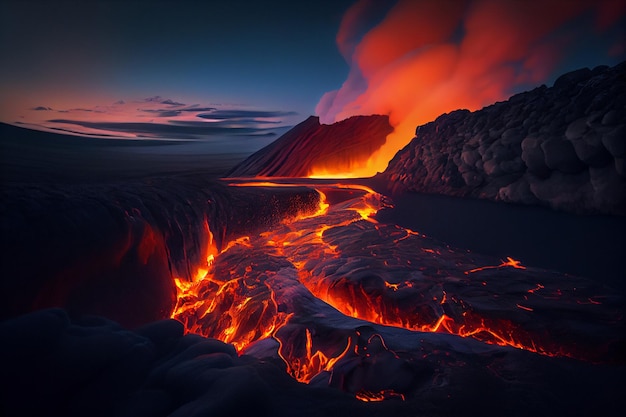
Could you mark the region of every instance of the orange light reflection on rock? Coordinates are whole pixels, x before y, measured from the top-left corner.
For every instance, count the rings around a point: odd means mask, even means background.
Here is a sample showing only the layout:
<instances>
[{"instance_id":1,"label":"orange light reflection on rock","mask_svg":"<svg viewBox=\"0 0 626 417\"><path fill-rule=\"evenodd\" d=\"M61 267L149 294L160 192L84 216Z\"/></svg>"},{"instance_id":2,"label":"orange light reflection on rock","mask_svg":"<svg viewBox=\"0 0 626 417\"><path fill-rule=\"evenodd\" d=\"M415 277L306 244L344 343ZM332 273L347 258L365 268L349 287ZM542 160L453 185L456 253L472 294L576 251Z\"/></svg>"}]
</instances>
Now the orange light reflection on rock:
<instances>
[{"instance_id":1,"label":"orange light reflection on rock","mask_svg":"<svg viewBox=\"0 0 626 417\"><path fill-rule=\"evenodd\" d=\"M404 401L405 399L405 395L401 393L398 393L390 389L388 389L375 392L364 390L362 390L356 393L355 396L358 400L365 402L378 402L386 400L393 398L397 398Z\"/></svg>"},{"instance_id":2,"label":"orange light reflection on rock","mask_svg":"<svg viewBox=\"0 0 626 417\"><path fill-rule=\"evenodd\" d=\"M291 352L287 354L285 345L279 337L274 337L279 343L278 354L287 366L287 372L296 380L303 383L308 383L314 377L323 371L331 371L334 365L340 360L345 357L349 350L351 345L351 339L348 338L346 347L336 356L329 357L320 350L314 351L310 329L305 329L306 337L305 351L303 356L299 356L295 355Z\"/></svg>"},{"instance_id":3,"label":"orange light reflection on rock","mask_svg":"<svg viewBox=\"0 0 626 417\"><path fill-rule=\"evenodd\" d=\"M174 278L178 293L176 306L170 317L182 321L187 331L218 339L227 343L232 343L239 352L253 341L269 337L286 321L286 315L279 312L271 290L255 291L251 297L246 287L256 288L265 284L261 282L246 282L246 274L252 271L251 265L245 267L243 276L231 271L231 279L224 280L216 278L212 267L215 256L211 254L207 259L208 269L200 268L193 282L186 281L179 278ZM237 246L249 246L249 237L245 236L232 241L219 253L222 254Z\"/></svg>"}]
</instances>

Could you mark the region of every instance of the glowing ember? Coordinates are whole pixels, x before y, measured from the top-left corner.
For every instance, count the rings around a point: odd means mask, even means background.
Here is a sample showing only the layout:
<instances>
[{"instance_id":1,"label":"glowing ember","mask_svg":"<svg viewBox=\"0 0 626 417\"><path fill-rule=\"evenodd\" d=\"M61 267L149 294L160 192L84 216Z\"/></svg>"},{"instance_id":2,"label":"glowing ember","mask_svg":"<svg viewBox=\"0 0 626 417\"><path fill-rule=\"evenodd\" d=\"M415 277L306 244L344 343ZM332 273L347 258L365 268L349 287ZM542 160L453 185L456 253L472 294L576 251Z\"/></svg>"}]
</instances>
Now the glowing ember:
<instances>
[{"instance_id":1,"label":"glowing ember","mask_svg":"<svg viewBox=\"0 0 626 417\"><path fill-rule=\"evenodd\" d=\"M485 270L490 269L495 269L505 267L510 267L518 269L527 269L522 265L521 265L520 261L514 259L510 257L507 257L505 262L504 259L501 264L493 266L487 266L475 268L465 272L467 274Z\"/></svg>"},{"instance_id":2,"label":"glowing ember","mask_svg":"<svg viewBox=\"0 0 626 417\"><path fill-rule=\"evenodd\" d=\"M344 350L336 356L329 357L318 349L313 354L313 345L310 330L305 328L306 340L304 353L298 355L293 352L286 353L288 350L280 338L276 338L279 342L278 354L287 365L287 372L295 379L300 382L307 383L314 377L323 371L331 371L334 365L347 354L351 345L351 340L348 339L347 344Z\"/></svg>"},{"instance_id":3,"label":"glowing ember","mask_svg":"<svg viewBox=\"0 0 626 417\"><path fill-rule=\"evenodd\" d=\"M178 302L171 316L183 322L188 331L212 337L234 345L239 352L253 341L271 336L286 320L286 315L278 312L272 292L264 283L264 279L253 274L254 269L252 264L240 264L236 270L227 271L217 270L211 264L202 280L191 283L175 279L178 290ZM221 254L227 253L248 245L249 237L243 237L229 243Z\"/></svg>"},{"instance_id":4,"label":"glowing ember","mask_svg":"<svg viewBox=\"0 0 626 417\"><path fill-rule=\"evenodd\" d=\"M392 390L382 390L378 392L371 392L363 390L356 393L356 399L366 402L377 402L392 398L398 398L402 400L406 400L404 394L397 393Z\"/></svg>"}]
</instances>

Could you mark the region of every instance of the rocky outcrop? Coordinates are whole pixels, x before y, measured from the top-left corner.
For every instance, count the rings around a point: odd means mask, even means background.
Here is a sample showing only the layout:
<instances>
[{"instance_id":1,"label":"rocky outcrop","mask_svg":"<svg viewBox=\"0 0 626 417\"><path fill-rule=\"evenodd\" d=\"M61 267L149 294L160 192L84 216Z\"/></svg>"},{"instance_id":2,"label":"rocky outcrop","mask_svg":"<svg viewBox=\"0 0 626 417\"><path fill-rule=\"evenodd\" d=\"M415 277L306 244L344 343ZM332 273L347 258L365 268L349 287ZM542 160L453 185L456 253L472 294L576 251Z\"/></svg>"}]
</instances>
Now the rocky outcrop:
<instances>
[{"instance_id":1,"label":"rocky outcrop","mask_svg":"<svg viewBox=\"0 0 626 417\"><path fill-rule=\"evenodd\" d=\"M513 96L507 101L494 104L475 112L460 110L442 115L432 122L418 127L414 139L392 159L382 176L396 186L412 191L481 198L516 203L547 205L556 209L580 213L626 214L626 62L612 68L601 66L592 70L585 68L562 75L550 88L544 86Z\"/></svg>"},{"instance_id":2,"label":"rocky outcrop","mask_svg":"<svg viewBox=\"0 0 626 417\"><path fill-rule=\"evenodd\" d=\"M343 167L348 171L352 161L359 161L368 157L384 143L387 135L393 130L387 116L373 115L371 116L355 116L340 122L329 125L321 125L318 117L312 116L289 131L272 143L249 157L225 175L231 177L268 176L281 177L304 177L309 176L313 168L323 171L329 167L336 171L338 166Z\"/></svg>"}]
</instances>

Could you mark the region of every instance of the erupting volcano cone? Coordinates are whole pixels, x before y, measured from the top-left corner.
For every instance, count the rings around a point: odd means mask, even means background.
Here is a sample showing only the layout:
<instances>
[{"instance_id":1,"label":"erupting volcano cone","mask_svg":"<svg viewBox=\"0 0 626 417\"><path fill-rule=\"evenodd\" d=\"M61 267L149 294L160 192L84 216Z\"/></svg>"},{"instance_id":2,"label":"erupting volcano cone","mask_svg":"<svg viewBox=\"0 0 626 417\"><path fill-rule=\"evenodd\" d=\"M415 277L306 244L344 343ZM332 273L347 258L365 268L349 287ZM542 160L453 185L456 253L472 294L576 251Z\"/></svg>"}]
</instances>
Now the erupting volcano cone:
<instances>
[{"instance_id":1,"label":"erupting volcano cone","mask_svg":"<svg viewBox=\"0 0 626 417\"><path fill-rule=\"evenodd\" d=\"M366 161L372 153L384 144L387 135L393 131L387 116L373 115L369 116L357 116L329 125L320 124L318 117L312 116L289 131L276 141L252 155L230 171L226 176L233 177L265 176L282 177L306 177L314 174L318 176L326 172L342 172L349 173Z\"/></svg>"}]
</instances>

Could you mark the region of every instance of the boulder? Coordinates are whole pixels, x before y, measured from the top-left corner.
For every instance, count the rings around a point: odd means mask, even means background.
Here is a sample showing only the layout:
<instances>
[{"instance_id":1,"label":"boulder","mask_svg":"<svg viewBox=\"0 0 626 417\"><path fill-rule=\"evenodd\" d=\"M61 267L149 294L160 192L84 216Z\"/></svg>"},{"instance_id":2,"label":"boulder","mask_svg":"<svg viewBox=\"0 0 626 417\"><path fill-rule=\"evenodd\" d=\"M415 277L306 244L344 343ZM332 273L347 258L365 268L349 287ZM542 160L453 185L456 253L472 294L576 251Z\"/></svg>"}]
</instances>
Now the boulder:
<instances>
[{"instance_id":1,"label":"boulder","mask_svg":"<svg viewBox=\"0 0 626 417\"><path fill-rule=\"evenodd\" d=\"M589 131L581 138L572 139L571 141L577 156L581 161L587 165L597 167L606 165L612 159L610 154L602 143L602 136L596 131Z\"/></svg>"},{"instance_id":2,"label":"boulder","mask_svg":"<svg viewBox=\"0 0 626 417\"><path fill-rule=\"evenodd\" d=\"M622 124L618 125L602 135L602 143L607 150L615 157L622 157L626 156L626 125Z\"/></svg>"},{"instance_id":3,"label":"boulder","mask_svg":"<svg viewBox=\"0 0 626 417\"><path fill-rule=\"evenodd\" d=\"M573 140L582 137L589 128L588 123L588 117L585 116L578 119L569 124L565 132L565 137L570 140Z\"/></svg>"},{"instance_id":4,"label":"boulder","mask_svg":"<svg viewBox=\"0 0 626 417\"><path fill-rule=\"evenodd\" d=\"M545 177L549 175L550 171L546 163L544 151L541 146L541 140L534 137L528 137L523 140L521 145L522 149L522 155L521 157L527 167L528 171L540 177Z\"/></svg>"},{"instance_id":5,"label":"boulder","mask_svg":"<svg viewBox=\"0 0 626 417\"><path fill-rule=\"evenodd\" d=\"M612 109L605 113L601 121L602 125L613 125L617 124L626 120L626 111L623 109Z\"/></svg>"},{"instance_id":6,"label":"boulder","mask_svg":"<svg viewBox=\"0 0 626 417\"><path fill-rule=\"evenodd\" d=\"M626 178L626 158L615 158L615 167L616 171L622 178Z\"/></svg>"},{"instance_id":7,"label":"boulder","mask_svg":"<svg viewBox=\"0 0 626 417\"><path fill-rule=\"evenodd\" d=\"M573 86L589 79L592 75L592 71L588 68L580 68L582 69L575 70L562 75L554 82L554 88L558 90L564 90L568 91L572 89Z\"/></svg>"},{"instance_id":8,"label":"boulder","mask_svg":"<svg viewBox=\"0 0 626 417\"><path fill-rule=\"evenodd\" d=\"M512 146L519 146L524 138L524 130L521 128L515 127L517 128L512 128L505 130L502 134L501 141L503 145Z\"/></svg>"},{"instance_id":9,"label":"boulder","mask_svg":"<svg viewBox=\"0 0 626 417\"><path fill-rule=\"evenodd\" d=\"M570 174L574 174L583 170L586 166L578 158L571 142L561 139L549 139L541 143L541 147L544 152L546 166L552 170L557 170L563 173Z\"/></svg>"}]
</instances>

